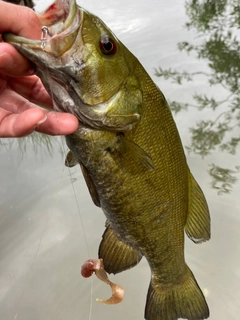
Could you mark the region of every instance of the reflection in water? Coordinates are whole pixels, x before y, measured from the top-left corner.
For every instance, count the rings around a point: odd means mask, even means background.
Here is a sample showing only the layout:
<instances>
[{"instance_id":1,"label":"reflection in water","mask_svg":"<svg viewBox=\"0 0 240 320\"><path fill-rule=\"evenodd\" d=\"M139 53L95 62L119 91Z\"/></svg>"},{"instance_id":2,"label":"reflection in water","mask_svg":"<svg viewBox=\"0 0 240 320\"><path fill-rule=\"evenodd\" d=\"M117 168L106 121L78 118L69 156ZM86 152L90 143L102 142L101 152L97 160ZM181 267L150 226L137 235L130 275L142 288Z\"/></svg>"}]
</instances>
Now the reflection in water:
<instances>
[{"instance_id":1,"label":"reflection in water","mask_svg":"<svg viewBox=\"0 0 240 320\"><path fill-rule=\"evenodd\" d=\"M79 168L71 168L71 179L78 180L74 185L79 207L74 199L73 188L69 180L68 169L63 170L64 160L59 155L55 136L51 141L54 157L46 154L43 162L41 156L45 142L39 147L37 156L31 152L32 144L28 138L23 139L27 152L19 165L18 151L16 149L17 139L12 139L13 147L7 153L1 146L1 187L0 210L1 214L0 243L0 319L13 320L38 320L121 319L143 319L143 313L150 274L148 264L143 260L138 266L114 277L115 281L124 287L127 296L122 303L110 309L94 302L97 296L108 297L109 290L94 280L92 285L79 275L80 266L89 257L87 246L91 257L95 257L105 221L103 214L93 205ZM192 153L188 158L192 171L196 173L209 202L212 218L212 239L207 245L197 246L186 240L187 258L207 297L211 312L210 320L235 320L239 318L239 303L240 299L239 280L240 275L239 262L240 252L239 183L230 195L219 197L209 187L207 174L203 170L204 162ZM101 15L107 23L113 24L117 21L124 29L133 16L140 17L143 25L148 17L152 24L146 22L146 30L125 36L124 43L141 55L141 61L148 66L148 71L158 64L159 59L170 66L187 66L197 72L200 68L195 63L195 58L181 57L174 44L179 39L191 41L192 35L181 29L185 19L184 10L179 10L183 1L175 0L169 1L167 7L164 1L147 1L132 2L121 0L112 3L108 0L99 1L93 0L80 0L83 7L89 4L89 11L94 12L101 7ZM187 93L191 92L191 87L205 87L198 78L207 77L196 74L193 83L185 82ZM188 121L196 121L190 107L187 120L180 123L179 129L191 126ZM174 91L171 82L164 81L166 97L172 97L167 91ZM199 114L210 117L212 108L204 108ZM112 15L106 19L105 11L110 8L117 8ZM222 161L219 152L209 157L216 164L218 156ZM216 108L215 112L223 113L226 103ZM175 97L185 90L183 84L177 92L173 92ZM228 164L222 166L229 167L233 160L226 156ZM182 137L185 142L188 137L184 128ZM179 112L179 118L184 120L185 112ZM228 175L228 171L222 171L223 179ZM217 167L214 176L219 177L219 171ZM221 101L227 91L222 90ZM161 47L167 53L162 55ZM121 21L124 10L124 17Z\"/></svg>"},{"instance_id":2,"label":"reflection in water","mask_svg":"<svg viewBox=\"0 0 240 320\"><path fill-rule=\"evenodd\" d=\"M62 149L63 143L59 142L61 141L55 137L40 133L34 131L32 134L25 137L19 138L13 138L5 139L7 138L0 139L0 147L4 149L9 150L16 147L16 143L17 145L17 149L19 153L21 158L22 158L24 154L26 154L28 150L32 153L32 152L36 155L46 154L46 153L51 156L53 156L53 152L54 152L53 146L59 145L59 151L62 152Z\"/></svg>"},{"instance_id":3,"label":"reflection in water","mask_svg":"<svg viewBox=\"0 0 240 320\"><path fill-rule=\"evenodd\" d=\"M22 155L27 152L28 146L30 143L32 146L35 154L39 153L40 150L41 152L44 147L45 147L47 152L48 150L49 154L51 154L52 146L52 141L50 136L39 133L38 133L34 131L32 134L25 137L15 139L11 138L7 139L0 139L0 146L8 150L12 148L15 142L16 143L18 144L18 150L20 153Z\"/></svg>"},{"instance_id":4,"label":"reflection in water","mask_svg":"<svg viewBox=\"0 0 240 320\"><path fill-rule=\"evenodd\" d=\"M187 42L182 42L178 44L179 50L194 54L200 59L206 59L208 62L209 71L197 71L192 73L186 71L180 72L171 69L165 70L159 67L156 71L156 75L172 81L180 85L185 81L193 81L196 76L200 76L205 77L205 81L208 82L210 87L214 87L216 92L215 97L202 93L195 93L193 96L193 104L176 101L171 101L170 105L173 112L177 113L192 107L198 110L211 109L213 112L213 118L201 120L195 126L190 128L191 136L191 142L187 149L190 152L195 152L203 157L209 155L217 146L220 150L234 155L237 151L240 141L240 91L239 87L240 77L240 34L239 30L240 26L240 6L238 0L232 1L221 0L215 1L210 1L192 0L185 3L186 12L190 20L185 26L189 29L197 31L199 43L195 44ZM233 185L237 180L235 174L239 171L237 165L235 170L226 169L212 164L209 172L212 177L212 186L221 193L230 191Z\"/></svg>"},{"instance_id":5,"label":"reflection in water","mask_svg":"<svg viewBox=\"0 0 240 320\"><path fill-rule=\"evenodd\" d=\"M234 175L240 171L240 167L238 166L236 166L236 170L233 170L219 167L214 164L212 164L210 169L209 172L213 179L212 184L213 188L217 189L219 194L223 193L227 193L230 192L233 183L234 184L237 180L236 176Z\"/></svg>"}]
</instances>

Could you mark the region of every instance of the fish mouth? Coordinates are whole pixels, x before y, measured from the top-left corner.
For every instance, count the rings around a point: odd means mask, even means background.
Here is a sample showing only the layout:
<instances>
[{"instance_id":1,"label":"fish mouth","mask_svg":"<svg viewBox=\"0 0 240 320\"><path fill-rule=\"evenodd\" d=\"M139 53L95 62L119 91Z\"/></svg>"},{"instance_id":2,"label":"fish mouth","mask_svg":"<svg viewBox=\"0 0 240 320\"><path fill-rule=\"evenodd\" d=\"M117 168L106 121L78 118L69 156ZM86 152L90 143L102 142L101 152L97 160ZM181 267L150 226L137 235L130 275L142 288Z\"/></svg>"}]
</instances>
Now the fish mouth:
<instances>
[{"instance_id":1,"label":"fish mouth","mask_svg":"<svg viewBox=\"0 0 240 320\"><path fill-rule=\"evenodd\" d=\"M43 51L51 54L56 57L60 57L72 47L75 41L81 26L82 16L82 11L78 9L75 1L69 0L57 0L43 13L37 15L42 24L42 35L40 40L32 40L9 33L4 33L2 37L4 41L13 45L21 52L30 58L34 56L34 51Z\"/></svg>"},{"instance_id":2,"label":"fish mouth","mask_svg":"<svg viewBox=\"0 0 240 320\"><path fill-rule=\"evenodd\" d=\"M55 111L68 112L73 114L81 120L83 117L79 106L85 105L82 100L75 70L71 65L73 52L77 53L77 48L82 47L82 37L81 33L85 10L76 5L75 0L56 0L43 14L37 14L42 24L42 37L38 40L32 40L9 33L4 33L2 37L4 41L12 45L25 57L30 60L35 68L36 75L40 78L44 86L53 100L53 107ZM79 63L79 69L83 66Z\"/></svg>"},{"instance_id":3,"label":"fish mouth","mask_svg":"<svg viewBox=\"0 0 240 320\"><path fill-rule=\"evenodd\" d=\"M118 99L122 104L128 91L125 86L128 82L128 68L124 74L124 78L119 80L117 84L110 90L109 88L103 93L99 88L97 96L96 91L98 79L98 68L93 68L93 64L91 58L96 59L91 50L91 46L88 47L88 41L86 35L89 27L87 23L93 24L100 33L102 32L101 25L98 18L88 12L81 7L77 6L75 0L57 0L42 14L37 15L42 23L42 37L38 40L32 40L9 33L6 33L2 35L4 41L10 43L14 47L25 57L31 61L35 69L35 73L41 80L45 88L53 100L53 108L55 111L66 112L73 114L78 118L80 122L89 127L103 130L117 131L130 130L135 122L139 121L139 115L137 114L132 117L116 116L112 110ZM139 90L134 90L137 92L136 97L138 104Z\"/></svg>"}]
</instances>

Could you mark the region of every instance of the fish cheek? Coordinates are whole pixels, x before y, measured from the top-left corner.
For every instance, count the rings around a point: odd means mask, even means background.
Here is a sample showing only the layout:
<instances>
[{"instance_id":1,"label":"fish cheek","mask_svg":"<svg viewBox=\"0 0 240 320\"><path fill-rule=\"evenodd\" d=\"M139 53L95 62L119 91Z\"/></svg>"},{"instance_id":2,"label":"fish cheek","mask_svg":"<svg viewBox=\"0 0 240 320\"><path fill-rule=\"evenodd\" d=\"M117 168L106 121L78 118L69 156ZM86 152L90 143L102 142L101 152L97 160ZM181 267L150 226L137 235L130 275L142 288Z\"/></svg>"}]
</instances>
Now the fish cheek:
<instances>
[{"instance_id":1,"label":"fish cheek","mask_svg":"<svg viewBox=\"0 0 240 320\"><path fill-rule=\"evenodd\" d=\"M81 88L82 95L82 99L85 104L92 105L103 103L107 101L118 92L122 84L128 76L129 72L128 65L125 63L124 58L121 54L116 53L113 57L104 56L104 55L97 46L98 45L86 44L82 56L84 60L82 69L79 73L79 80Z\"/></svg>"}]
</instances>

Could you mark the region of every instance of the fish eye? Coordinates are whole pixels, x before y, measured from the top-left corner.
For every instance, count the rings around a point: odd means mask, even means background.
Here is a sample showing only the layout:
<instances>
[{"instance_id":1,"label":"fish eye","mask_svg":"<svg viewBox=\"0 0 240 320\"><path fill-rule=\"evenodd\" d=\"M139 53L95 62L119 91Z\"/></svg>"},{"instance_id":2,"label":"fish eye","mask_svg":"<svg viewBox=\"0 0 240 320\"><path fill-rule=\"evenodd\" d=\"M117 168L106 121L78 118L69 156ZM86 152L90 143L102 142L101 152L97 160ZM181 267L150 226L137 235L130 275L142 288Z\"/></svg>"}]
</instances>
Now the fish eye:
<instances>
[{"instance_id":1,"label":"fish eye","mask_svg":"<svg viewBox=\"0 0 240 320\"><path fill-rule=\"evenodd\" d=\"M115 41L108 37L109 36L105 36L101 39L100 44L100 48L102 52L106 55L111 55L115 53L117 49L117 47Z\"/></svg>"}]
</instances>

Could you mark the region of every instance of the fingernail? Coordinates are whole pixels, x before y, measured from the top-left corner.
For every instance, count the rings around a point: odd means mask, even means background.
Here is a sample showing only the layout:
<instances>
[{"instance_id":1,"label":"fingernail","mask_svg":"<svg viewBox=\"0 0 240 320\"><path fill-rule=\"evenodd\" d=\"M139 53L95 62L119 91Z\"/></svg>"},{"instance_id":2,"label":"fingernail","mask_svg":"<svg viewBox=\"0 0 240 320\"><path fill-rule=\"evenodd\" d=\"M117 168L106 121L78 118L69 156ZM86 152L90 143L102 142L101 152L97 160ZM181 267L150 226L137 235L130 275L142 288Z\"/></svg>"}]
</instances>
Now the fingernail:
<instances>
[{"instance_id":1,"label":"fingernail","mask_svg":"<svg viewBox=\"0 0 240 320\"><path fill-rule=\"evenodd\" d=\"M37 126L43 123L47 120L47 115L44 115L46 116L35 125Z\"/></svg>"}]
</instances>

